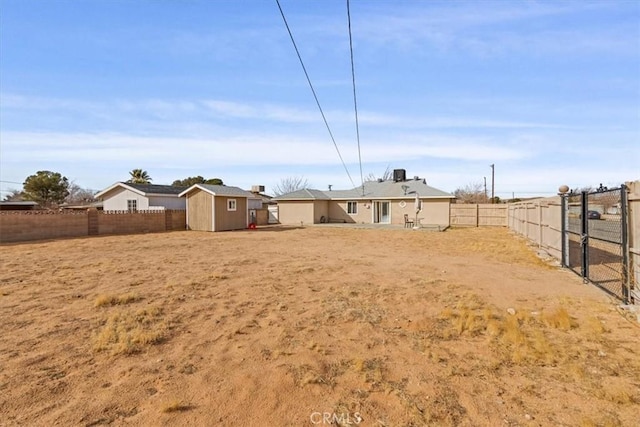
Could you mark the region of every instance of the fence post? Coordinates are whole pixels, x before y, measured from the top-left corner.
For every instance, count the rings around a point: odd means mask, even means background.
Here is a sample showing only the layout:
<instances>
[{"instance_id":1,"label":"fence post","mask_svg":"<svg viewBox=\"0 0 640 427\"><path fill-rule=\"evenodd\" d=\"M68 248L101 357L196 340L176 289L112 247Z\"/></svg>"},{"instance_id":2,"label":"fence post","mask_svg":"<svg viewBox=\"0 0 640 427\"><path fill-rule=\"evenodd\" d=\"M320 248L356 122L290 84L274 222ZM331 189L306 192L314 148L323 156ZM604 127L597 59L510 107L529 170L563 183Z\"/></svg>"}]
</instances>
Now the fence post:
<instances>
[{"instance_id":1,"label":"fence post","mask_svg":"<svg viewBox=\"0 0 640 427\"><path fill-rule=\"evenodd\" d=\"M569 268L569 263L567 226L568 219L567 210L568 197L566 193L561 195L561 260L561 264L563 268Z\"/></svg>"},{"instance_id":2,"label":"fence post","mask_svg":"<svg viewBox=\"0 0 640 427\"><path fill-rule=\"evenodd\" d=\"M620 204L621 202L621 223L622 233L621 237L622 249L622 283L623 281L622 292L625 304L629 303L631 284L630 278L629 259L630 249L628 239L629 226L627 213L629 205L628 206L627 189L626 184L622 184L620 190L621 194Z\"/></svg>"},{"instance_id":3,"label":"fence post","mask_svg":"<svg viewBox=\"0 0 640 427\"><path fill-rule=\"evenodd\" d=\"M165 210L165 231L171 231L172 229L172 210Z\"/></svg>"},{"instance_id":4,"label":"fence post","mask_svg":"<svg viewBox=\"0 0 640 427\"><path fill-rule=\"evenodd\" d=\"M479 204L476 204L476 209L475 222L476 222L475 226L478 227L479 227L479 219L480 213Z\"/></svg>"},{"instance_id":5,"label":"fence post","mask_svg":"<svg viewBox=\"0 0 640 427\"><path fill-rule=\"evenodd\" d=\"M87 234L90 236L95 235L99 235L99 223L98 212L96 208L90 208L87 210L88 222L88 230Z\"/></svg>"},{"instance_id":6,"label":"fence post","mask_svg":"<svg viewBox=\"0 0 640 427\"><path fill-rule=\"evenodd\" d=\"M582 192L581 209L581 271L584 283L588 283L589 274L588 233L588 193L585 191Z\"/></svg>"},{"instance_id":7,"label":"fence post","mask_svg":"<svg viewBox=\"0 0 640 427\"><path fill-rule=\"evenodd\" d=\"M537 202L538 208L538 229L539 227L538 233L538 237L539 243L538 245L540 249L542 246L543 235L542 230L542 205L540 201Z\"/></svg>"}]
</instances>

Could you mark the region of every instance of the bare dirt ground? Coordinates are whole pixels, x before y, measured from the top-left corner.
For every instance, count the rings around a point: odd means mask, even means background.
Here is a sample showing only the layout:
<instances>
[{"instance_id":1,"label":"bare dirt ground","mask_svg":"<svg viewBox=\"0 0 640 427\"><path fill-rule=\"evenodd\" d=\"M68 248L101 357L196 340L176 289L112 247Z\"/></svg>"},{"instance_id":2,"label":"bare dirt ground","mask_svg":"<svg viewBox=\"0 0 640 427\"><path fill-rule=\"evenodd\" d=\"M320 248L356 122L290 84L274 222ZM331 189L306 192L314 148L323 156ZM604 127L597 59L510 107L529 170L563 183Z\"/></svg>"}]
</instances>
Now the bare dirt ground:
<instances>
[{"instance_id":1,"label":"bare dirt ground","mask_svg":"<svg viewBox=\"0 0 640 427\"><path fill-rule=\"evenodd\" d=\"M215 233L187 232L77 239L0 246L0 425L157 425L294 426L331 425L394 426L450 425L455 426L636 426L640 419L640 329L599 289L582 283L578 276L543 263L523 241L503 229L466 229L435 233L398 230L316 228Z\"/></svg>"}]
</instances>

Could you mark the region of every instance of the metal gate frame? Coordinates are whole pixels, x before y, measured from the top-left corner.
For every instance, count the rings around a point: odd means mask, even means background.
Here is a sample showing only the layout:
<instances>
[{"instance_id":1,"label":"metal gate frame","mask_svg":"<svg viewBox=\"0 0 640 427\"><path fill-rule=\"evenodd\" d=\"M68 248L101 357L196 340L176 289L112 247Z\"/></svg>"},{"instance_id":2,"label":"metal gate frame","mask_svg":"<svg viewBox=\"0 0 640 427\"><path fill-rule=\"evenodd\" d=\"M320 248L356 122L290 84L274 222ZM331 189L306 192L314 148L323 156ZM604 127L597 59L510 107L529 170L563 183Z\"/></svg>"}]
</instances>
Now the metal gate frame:
<instances>
[{"instance_id":1,"label":"metal gate frame","mask_svg":"<svg viewBox=\"0 0 640 427\"><path fill-rule=\"evenodd\" d=\"M583 278L584 283L592 283L627 305L630 301L630 288L631 290L628 233L628 211L627 188L624 184L618 188L609 190L601 185L599 189L593 192L570 193L562 195L561 199L562 207L561 211L562 233L562 266L570 269ZM597 197L605 193L609 193L619 191L620 225L619 240L617 235L612 238L606 238L602 236L595 236L596 229L590 232L588 213L590 196ZM590 270L590 248L601 253L605 253L611 257L619 257L619 271L611 268L621 278L614 291L602 282L611 282L594 277ZM570 218L571 203L575 207L576 203L569 199L579 197L580 204L579 223L579 230L576 230L575 214ZM595 247L596 244L619 248L619 255ZM576 248L579 252L579 262L576 262ZM579 239L579 248L576 247ZM609 237L614 234L609 233Z\"/></svg>"}]
</instances>

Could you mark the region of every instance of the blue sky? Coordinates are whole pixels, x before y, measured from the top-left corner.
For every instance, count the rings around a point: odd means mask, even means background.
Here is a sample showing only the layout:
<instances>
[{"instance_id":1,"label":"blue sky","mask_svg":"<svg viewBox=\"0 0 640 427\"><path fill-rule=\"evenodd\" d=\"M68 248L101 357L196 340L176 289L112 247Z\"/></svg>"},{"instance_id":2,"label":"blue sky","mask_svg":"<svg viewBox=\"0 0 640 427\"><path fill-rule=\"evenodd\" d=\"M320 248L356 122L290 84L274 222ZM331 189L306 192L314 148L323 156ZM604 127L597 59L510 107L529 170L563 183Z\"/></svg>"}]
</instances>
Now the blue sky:
<instances>
[{"instance_id":1,"label":"blue sky","mask_svg":"<svg viewBox=\"0 0 640 427\"><path fill-rule=\"evenodd\" d=\"M314 189L347 189L353 186L337 154L312 95L275 1L120 0L0 0L0 190L3 196L38 170L58 171L82 187L99 190L127 178L130 170L142 167L158 185L195 175L222 178L226 184L247 188L258 183L269 191L284 178L302 175ZM501 197L553 194L561 183L574 187L618 184L640 178L640 1L396 1L350 0L363 175L380 174L387 168L405 168L408 175L424 177L431 186L447 191L491 177L490 164L495 164L495 191ZM355 185L360 184L348 34L346 0L281 0L281 4L335 139Z\"/></svg>"}]
</instances>

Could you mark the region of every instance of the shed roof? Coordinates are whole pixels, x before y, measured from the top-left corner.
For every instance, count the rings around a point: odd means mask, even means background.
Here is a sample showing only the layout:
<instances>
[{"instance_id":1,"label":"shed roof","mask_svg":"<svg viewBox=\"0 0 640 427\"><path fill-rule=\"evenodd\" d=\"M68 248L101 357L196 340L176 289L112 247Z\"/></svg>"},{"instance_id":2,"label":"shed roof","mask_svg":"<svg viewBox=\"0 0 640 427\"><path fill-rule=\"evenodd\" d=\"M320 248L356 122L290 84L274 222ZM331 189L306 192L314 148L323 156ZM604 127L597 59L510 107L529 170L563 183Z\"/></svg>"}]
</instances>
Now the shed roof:
<instances>
[{"instance_id":1,"label":"shed roof","mask_svg":"<svg viewBox=\"0 0 640 427\"><path fill-rule=\"evenodd\" d=\"M238 187L232 186L221 185L201 184L195 184L190 187L182 191L178 196L182 197L189 193L198 189L202 190L215 196L230 196L237 197L256 198L253 194Z\"/></svg>"}]
</instances>

